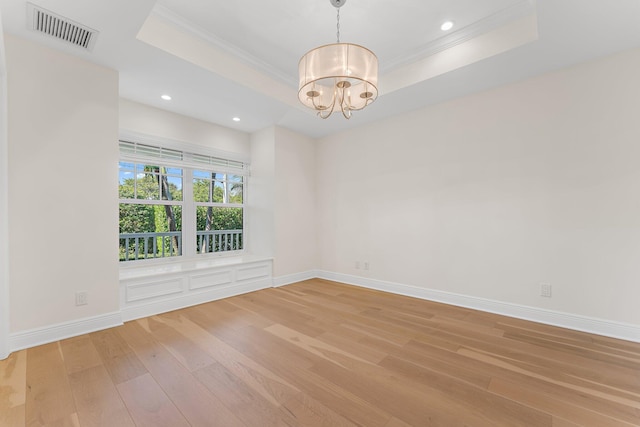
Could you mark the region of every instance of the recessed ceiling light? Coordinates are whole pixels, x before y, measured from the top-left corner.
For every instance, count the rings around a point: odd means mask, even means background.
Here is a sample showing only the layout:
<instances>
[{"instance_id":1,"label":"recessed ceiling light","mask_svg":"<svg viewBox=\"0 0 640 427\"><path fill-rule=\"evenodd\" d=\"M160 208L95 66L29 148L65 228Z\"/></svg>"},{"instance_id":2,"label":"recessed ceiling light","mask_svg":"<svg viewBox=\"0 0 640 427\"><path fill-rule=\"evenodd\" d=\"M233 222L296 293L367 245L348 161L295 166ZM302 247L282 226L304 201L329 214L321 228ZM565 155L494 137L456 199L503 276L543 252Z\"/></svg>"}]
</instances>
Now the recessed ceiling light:
<instances>
[{"instance_id":1,"label":"recessed ceiling light","mask_svg":"<svg viewBox=\"0 0 640 427\"><path fill-rule=\"evenodd\" d=\"M173 98L169 95L165 94L161 96L162 99L168 101L172 99Z\"/></svg>"},{"instance_id":2,"label":"recessed ceiling light","mask_svg":"<svg viewBox=\"0 0 640 427\"><path fill-rule=\"evenodd\" d=\"M236 122L239 122L240 120L240 118L238 117L233 117L233 118L232 120Z\"/></svg>"},{"instance_id":3,"label":"recessed ceiling light","mask_svg":"<svg viewBox=\"0 0 640 427\"><path fill-rule=\"evenodd\" d=\"M447 31L453 28L454 24L452 21L445 21L441 26L441 30L443 31Z\"/></svg>"}]
</instances>

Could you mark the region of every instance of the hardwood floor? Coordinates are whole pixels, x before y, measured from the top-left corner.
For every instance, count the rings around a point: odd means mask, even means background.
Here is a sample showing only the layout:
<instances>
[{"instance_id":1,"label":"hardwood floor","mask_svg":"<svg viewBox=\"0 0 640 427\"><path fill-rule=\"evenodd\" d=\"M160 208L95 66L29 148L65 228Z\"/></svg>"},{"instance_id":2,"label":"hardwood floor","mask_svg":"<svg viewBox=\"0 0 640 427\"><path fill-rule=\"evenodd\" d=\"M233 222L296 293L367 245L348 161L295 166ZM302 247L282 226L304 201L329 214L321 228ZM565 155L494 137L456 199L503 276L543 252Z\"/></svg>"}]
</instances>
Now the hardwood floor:
<instances>
[{"instance_id":1,"label":"hardwood floor","mask_svg":"<svg viewBox=\"0 0 640 427\"><path fill-rule=\"evenodd\" d=\"M364 426L369 427L450 426L640 426L640 344L622 341L325 281L311 280L280 288L261 291L130 322L123 326L17 352L0 363L0 426L7 426L320 426Z\"/></svg>"}]
</instances>

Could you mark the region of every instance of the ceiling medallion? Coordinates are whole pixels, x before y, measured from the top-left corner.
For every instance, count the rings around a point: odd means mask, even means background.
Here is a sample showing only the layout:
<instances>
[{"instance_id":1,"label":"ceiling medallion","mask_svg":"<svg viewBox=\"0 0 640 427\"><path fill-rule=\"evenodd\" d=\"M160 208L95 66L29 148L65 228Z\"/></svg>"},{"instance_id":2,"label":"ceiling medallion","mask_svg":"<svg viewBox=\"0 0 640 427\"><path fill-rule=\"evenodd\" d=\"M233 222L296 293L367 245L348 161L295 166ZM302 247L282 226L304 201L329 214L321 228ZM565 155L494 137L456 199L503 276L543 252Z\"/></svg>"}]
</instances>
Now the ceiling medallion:
<instances>
[{"instance_id":1,"label":"ceiling medallion","mask_svg":"<svg viewBox=\"0 0 640 427\"><path fill-rule=\"evenodd\" d=\"M350 119L352 111L360 110L375 101L378 95L378 60L375 54L367 48L354 44L340 42L340 7L345 4L347 0L329 0L337 11L337 42L315 48L305 54L299 62L299 87L298 98L306 106L316 111L321 118L326 119L335 111L339 109L345 118Z\"/></svg>"}]
</instances>

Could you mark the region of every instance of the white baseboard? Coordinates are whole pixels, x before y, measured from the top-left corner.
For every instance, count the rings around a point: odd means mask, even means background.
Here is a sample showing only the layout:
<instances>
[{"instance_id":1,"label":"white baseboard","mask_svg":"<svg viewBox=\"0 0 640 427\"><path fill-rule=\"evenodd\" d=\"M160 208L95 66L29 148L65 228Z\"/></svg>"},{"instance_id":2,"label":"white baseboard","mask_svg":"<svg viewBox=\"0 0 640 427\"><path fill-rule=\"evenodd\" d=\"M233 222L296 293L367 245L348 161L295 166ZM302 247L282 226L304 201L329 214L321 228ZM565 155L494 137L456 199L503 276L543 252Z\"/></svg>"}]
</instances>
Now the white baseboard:
<instances>
[{"instance_id":1,"label":"white baseboard","mask_svg":"<svg viewBox=\"0 0 640 427\"><path fill-rule=\"evenodd\" d=\"M155 315L212 301L272 287L272 281L270 277L265 279L253 281L249 283L235 284L225 287L221 287L201 292L196 292L157 301L152 301L122 308L121 313L123 321L127 321Z\"/></svg>"},{"instance_id":2,"label":"white baseboard","mask_svg":"<svg viewBox=\"0 0 640 427\"><path fill-rule=\"evenodd\" d=\"M97 316L60 323L40 328L36 328L11 334L9 337L9 344L12 352L80 335L121 325L123 324L120 311Z\"/></svg>"},{"instance_id":3,"label":"white baseboard","mask_svg":"<svg viewBox=\"0 0 640 427\"><path fill-rule=\"evenodd\" d=\"M483 311L550 325L636 342L640 342L640 325L635 325L543 309L476 297L423 288L344 274L325 271L318 271L316 277L320 278L387 292Z\"/></svg>"},{"instance_id":4,"label":"white baseboard","mask_svg":"<svg viewBox=\"0 0 640 427\"><path fill-rule=\"evenodd\" d=\"M126 321L154 315L211 301L271 287L272 283L271 278L215 289L204 292L194 293L170 299L124 308L120 311L93 317L76 320L14 333L9 335L9 345L10 351L5 355L0 355L0 360L6 358L12 352L56 341L121 325Z\"/></svg>"},{"instance_id":5,"label":"white baseboard","mask_svg":"<svg viewBox=\"0 0 640 427\"><path fill-rule=\"evenodd\" d=\"M15 351L121 325L125 321L132 320L203 303L272 287L277 287L314 278L319 278L397 294L513 317L570 329L636 342L640 342L640 326L514 304L437 290L429 289L338 273L316 270L271 278L267 278L249 283L239 284L181 296L174 298L124 308L120 311L15 333L9 335L9 349Z\"/></svg>"},{"instance_id":6,"label":"white baseboard","mask_svg":"<svg viewBox=\"0 0 640 427\"><path fill-rule=\"evenodd\" d=\"M310 270L310 271L275 277L273 279L273 287L279 287L287 285L294 283L312 279L317 278L319 273L317 270Z\"/></svg>"}]
</instances>

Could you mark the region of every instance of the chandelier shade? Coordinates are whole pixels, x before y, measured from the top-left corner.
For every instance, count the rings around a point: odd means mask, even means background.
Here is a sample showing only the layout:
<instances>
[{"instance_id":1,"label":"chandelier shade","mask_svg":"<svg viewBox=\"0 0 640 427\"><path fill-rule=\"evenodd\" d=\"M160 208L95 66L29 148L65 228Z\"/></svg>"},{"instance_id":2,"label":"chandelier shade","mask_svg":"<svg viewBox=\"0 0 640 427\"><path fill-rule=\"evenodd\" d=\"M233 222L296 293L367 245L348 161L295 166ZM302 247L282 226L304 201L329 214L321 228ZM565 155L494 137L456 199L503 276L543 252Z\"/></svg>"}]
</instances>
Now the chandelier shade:
<instances>
[{"instance_id":1,"label":"chandelier shade","mask_svg":"<svg viewBox=\"0 0 640 427\"><path fill-rule=\"evenodd\" d=\"M378 95L378 60L376 56L371 50L356 44L340 42L340 9L348 0L330 0L331 4L337 9L337 42L315 48L304 54L299 62L299 80L298 97L302 104L316 111L321 118L326 119L335 111L340 110L345 118L350 119L352 111L360 110L375 101Z\"/></svg>"},{"instance_id":2,"label":"chandelier shade","mask_svg":"<svg viewBox=\"0 0 640 427\"><path fill-rule=\"evenodd\" d=\"M360 110L374 101L378 94L378 61L376 55L368 49L355 44L345 43L335 43L316 48L306 53L299 62L299 99L304 105L317 111L321 117L325 118L339 108L346 117L350 116L350 112L354 110Z\"/></svg>"}]
</instances>

